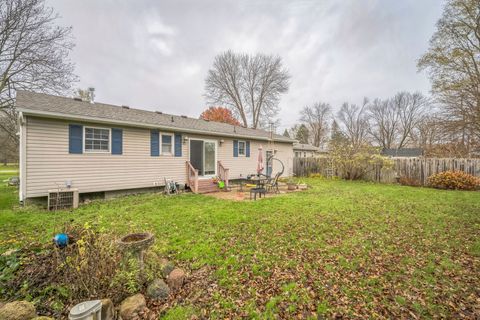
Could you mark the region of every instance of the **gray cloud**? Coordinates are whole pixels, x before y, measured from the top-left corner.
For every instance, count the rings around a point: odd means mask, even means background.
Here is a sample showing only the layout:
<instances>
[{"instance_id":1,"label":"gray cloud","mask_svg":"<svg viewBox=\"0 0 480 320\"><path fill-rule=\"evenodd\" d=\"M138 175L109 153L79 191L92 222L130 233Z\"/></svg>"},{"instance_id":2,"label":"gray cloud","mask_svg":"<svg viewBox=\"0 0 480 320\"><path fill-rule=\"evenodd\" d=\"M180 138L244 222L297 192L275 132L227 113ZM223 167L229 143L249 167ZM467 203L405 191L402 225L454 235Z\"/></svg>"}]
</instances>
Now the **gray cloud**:
<instances>
[{"instance_id":1,"label":"gray cloud","mask_svg":"<svg viewBox=\"0 0 480 320\"><path fill-rule=\"evenodd\" d=\"M51 0L47 2L62 15L61 24L72 25L76 46L72 54L80 80L79 87L95 86L97 90L97 100L107 102L197 117L205 107L203 95L204 79L215 55L229 49L245 52L261 52L281 55L292 76L290 92L282 98L280 116L282 128L292 125L298 118L299 109L318 100L328 102L337 107L344 101L359 102L365 97L388 97L400 90L418 90L427 93L430 86L425 75L416 73L416 60L426 49L436 21L441 14L442 2L438 0L374 0L316 1L258 0L155 1L139 0L135 1Z\"/></svg>"}]
</instances>

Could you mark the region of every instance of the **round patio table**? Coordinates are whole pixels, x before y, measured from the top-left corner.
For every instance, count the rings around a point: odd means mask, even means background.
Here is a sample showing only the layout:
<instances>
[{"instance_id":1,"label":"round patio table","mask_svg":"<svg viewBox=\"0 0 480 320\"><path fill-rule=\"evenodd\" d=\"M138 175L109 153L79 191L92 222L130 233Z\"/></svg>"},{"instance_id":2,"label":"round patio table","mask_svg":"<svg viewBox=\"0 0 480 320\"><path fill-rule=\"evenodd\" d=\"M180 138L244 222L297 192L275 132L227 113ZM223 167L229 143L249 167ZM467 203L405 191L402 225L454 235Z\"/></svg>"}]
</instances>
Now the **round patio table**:
<instances>
[{"instance_id":1,"label":"round patio table","mask_svg":"<svg viewBox=\"0 0 480 320\"><path fill-rule=\"evenodd\" d=\"M257 186L251 189L250 190L250 200L252 197L252 193L254 196L254 200L256 200L257 193L261 199L262 194L264 195L266 194L266 190L265 185L269 180L270 179L266 176L262 175L256 175L248 177L247 176L247 181Z\"/></svg>"},{"instance_id":2,"label":"round patio table","mask_svg":"<svg viewBox=\"0 0 480 320\"><path fill-rule=\"evenodd\" d=\"M265 184L271 179L268 177L263 175L259 176L257 175L255 175L247 178L247 182L251 182L251 183L256 185L256 188L264 188Z\"/></svg>"}]
</instances>

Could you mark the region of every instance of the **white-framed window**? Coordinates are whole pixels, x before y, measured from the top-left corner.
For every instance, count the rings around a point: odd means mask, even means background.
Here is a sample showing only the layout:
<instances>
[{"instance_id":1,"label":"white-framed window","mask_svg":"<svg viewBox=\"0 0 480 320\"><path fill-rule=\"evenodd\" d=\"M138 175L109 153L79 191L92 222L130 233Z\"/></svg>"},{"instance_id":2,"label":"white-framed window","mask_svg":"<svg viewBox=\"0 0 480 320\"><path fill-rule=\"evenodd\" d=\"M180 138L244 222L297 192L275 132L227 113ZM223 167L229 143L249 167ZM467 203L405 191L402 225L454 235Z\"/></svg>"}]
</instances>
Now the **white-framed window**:
<instances>
[{"instance_id":1,"label":"white-framed window","mask_svg":"<svg viewBox=\"0 0 480 320\"><path fill-rule=\"evenodd\" d=\"M238 141L238 155L241 156L245 156L246 154L246 142L244 141Z\"/></svg>"},{"instance_id":2,"label":"white-framed window","mask_svg":"<svg viewBox=\"0 0 480 320\"><path fill-rule=\"evenodd\" d=\"M172 155L173 153L173 135L171 134L161 134L161 154L164 155Z\"/></svg>"},{"instance_id":3,"label":"white-framed window","mask_svg":"<svg viewBox=\"0 0 480 320\"><path fill-rule=\"evenodd\" d=\"M111 132L109 128L89 127L84 127L84 152L110 152L110 140Z\"/></svg>"}]
</instances>

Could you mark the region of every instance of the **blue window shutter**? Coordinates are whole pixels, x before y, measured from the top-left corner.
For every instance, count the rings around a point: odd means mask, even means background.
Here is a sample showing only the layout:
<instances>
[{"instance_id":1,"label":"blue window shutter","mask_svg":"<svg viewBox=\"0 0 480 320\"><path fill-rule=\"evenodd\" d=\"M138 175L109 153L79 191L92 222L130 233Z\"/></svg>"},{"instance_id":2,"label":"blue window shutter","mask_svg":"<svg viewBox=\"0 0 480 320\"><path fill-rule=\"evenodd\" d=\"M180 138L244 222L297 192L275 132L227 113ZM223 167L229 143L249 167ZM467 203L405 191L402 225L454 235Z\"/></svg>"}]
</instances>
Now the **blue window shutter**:
<instances>
[{"instance_id":1,"label":"blue window shutter","mask_svg":"<svg viewBox=\"0 0 480 320\"><path fill-rule=\"evenodd\" d=\"M246 150L245 152L246 156L246 157L250 157L250 141L246 141L246 148L245 146Z\"/></svg>"},{"instance_id":2,"label":"blue window shutter","mask_svg":"<svg viewBox=\"0 0 480 320\"><path fill-rule=\"evenodd\" d=\"M111 129L112 139L112 154L119 155L123 154L123 130L118 128L113 128Z\"/></svg>"},{"instance_id":3,"label":"blue window shutter","mask_svg":"<svg viewBox=\"0 0 480 320\"><path fill-rule=\"evenodd\" d=\"M151 156L159 156L159 134L158 130L151 130Z\"/></svg>"},{"instance_id":4,"label":"blue window shutter","mask_svg":"<svg viewBox=\"0 0 480 320\"><path fill-rule=\"evenodd\" d=\"M181 157L182 155L182 135L177 133L176 133L174 137L175 141L173 142L175 143L174 148L174 153L175 157Z\"/></svg>"},{"instance_id":5,"label":"blue window shutter","mask_svg":"<svg viewBox=\"0 0 480 320\"><path fill-rule=\"evenodd\" d=\"M70 124L69 127L69 153L74 154L82 154L83 152L83 126L81 125Z\"/></svg>"},{"instance_id":6,"label":"blue window shutter","mask_svg":"<svg viewBox=\"0 0 480 320\"><path fill-rule=\"evenodd\" d=\"M233 140L233 155L234 157L238 157L238 140Z\"/></svg>"}]
</instances>

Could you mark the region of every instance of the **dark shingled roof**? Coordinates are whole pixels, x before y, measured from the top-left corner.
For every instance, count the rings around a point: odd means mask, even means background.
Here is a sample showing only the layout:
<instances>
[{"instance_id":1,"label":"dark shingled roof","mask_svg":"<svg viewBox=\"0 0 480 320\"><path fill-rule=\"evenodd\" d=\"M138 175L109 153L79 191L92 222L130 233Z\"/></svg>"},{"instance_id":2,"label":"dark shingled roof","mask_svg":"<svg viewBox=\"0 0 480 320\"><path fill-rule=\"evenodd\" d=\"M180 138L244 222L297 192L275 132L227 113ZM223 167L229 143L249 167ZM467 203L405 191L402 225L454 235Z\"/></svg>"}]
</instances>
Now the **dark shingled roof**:
<instances>
[{"instance_id":1,"label":"dark shingled roof","mask_svg":"<svg viewBox=\"0 0 480 320\"><path fill-rule=\"evenodd\" d=\"M89 121L93 122L97 121L101 121L126 125L159 128L167 130L177 130L185 132L222 136L239 137L263 140L268 140L271 134L267 131L258 129L247 128L240 126L235 126L228 124L162 113L95 102L94 105L88 102L80 101L71 98L18 90L16 98L16 105L17 109L27 115L36 115L44 117L72 119ZM295 140L274 133L273 140L278 141L293 143Z\"/></svg>"},{"instance_id":2,"label":"dark shingled roof","mask_svg":"<svg viewBox=\"0 0 480 320\"><path fill-rule=\"evenodd\" d=\"M314 151L319 152L320 150L320 148L314 146L309 144L294 143L293 145L293 149L295 150L310 151Z\"/></svg>"},{"instance_id":3,"label":"dark shingled roof","mask_svg":"<svg viewBox=\"0 0 480 320\"><path fill-rule=\"evenodd\" d=\"M390 149L384 148L381 153L382 155L392 157L416 157L423 156L424 153L422 148L408 148L394 149Z\"/></svg>"}]
</instances>

